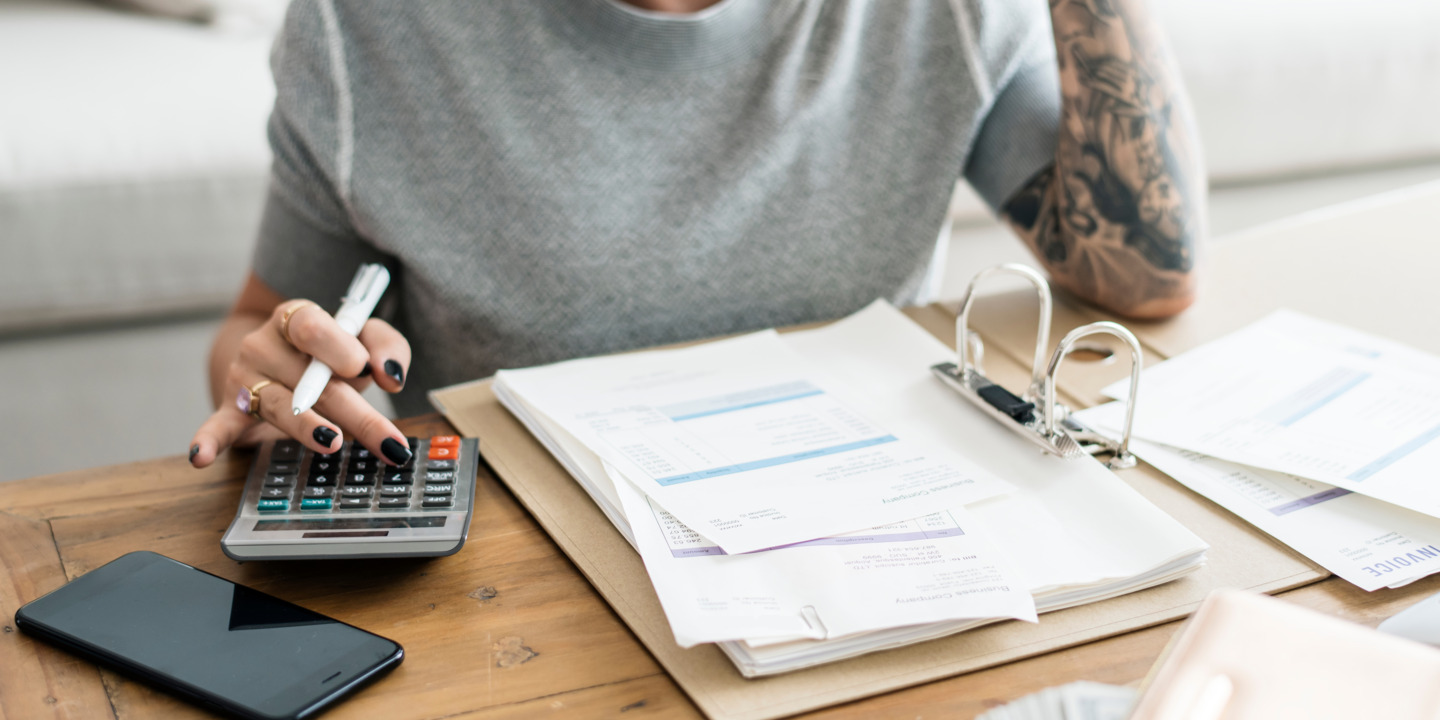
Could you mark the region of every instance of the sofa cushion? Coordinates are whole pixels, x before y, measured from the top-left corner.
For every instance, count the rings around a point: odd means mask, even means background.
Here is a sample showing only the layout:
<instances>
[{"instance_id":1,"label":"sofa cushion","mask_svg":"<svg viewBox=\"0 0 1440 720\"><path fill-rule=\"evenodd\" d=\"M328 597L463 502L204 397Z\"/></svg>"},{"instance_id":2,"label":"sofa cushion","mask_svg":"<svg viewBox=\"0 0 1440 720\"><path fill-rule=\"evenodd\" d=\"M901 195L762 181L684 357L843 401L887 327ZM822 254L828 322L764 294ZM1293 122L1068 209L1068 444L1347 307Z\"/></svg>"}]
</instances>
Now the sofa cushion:
<instances>
[{"instance_id":1,"label":"sofa cushion","mask_svg":"<svg viewBox=\"0 0 1440 720\"><path fill-rule=\"evenodd\" d=\"M220 308L232 300L247 267L270 162L264 127L274 97L267 60L271 32L165 21L75 0L12 0L0 4L0 66L11 70L0 74L0 229L8 259L0 265L0 331L150 312Z\"/></svg>"},{"instance_id":2,"label":"sofa cushion","mask_svg":"<svg viewBox=\"0 0 1440 720\"><path fill-rule=\"evenodd\" d=\"M1176 55L1194 105L1212 179L1218 182L1271 178L1399 162L1418 162L1440 157L1440 2L1425 0L1162 0L1154 4Z\"/></svg>"},{"instance_id":3,"label":"sofa cushion","mask_svg":"<svg viewBox=\"0 0 1440 720\"><path fill-rule=\"evenodd\" d=\"M1282 180L1296 176L1440 159L1440 31L1440 2L1429 0L1155 0L1149 4L1165 32L1185 82L1197 120L1212 185ZM988 215L974 196L960 193L951 213L962 222L982 219Z\"/></svg>"}]
</instances>

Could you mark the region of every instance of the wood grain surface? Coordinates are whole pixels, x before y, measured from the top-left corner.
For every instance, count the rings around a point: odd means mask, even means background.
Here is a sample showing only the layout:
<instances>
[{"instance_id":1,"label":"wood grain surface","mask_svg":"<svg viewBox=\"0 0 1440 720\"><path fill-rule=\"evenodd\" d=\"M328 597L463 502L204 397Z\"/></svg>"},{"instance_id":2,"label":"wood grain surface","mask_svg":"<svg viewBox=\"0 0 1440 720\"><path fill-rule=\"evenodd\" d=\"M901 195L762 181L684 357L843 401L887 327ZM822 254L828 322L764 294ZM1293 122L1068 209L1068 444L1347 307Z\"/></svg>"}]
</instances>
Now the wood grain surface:
<instances>
[{"instance_id":1,"label":"wood grain surface","mask_svg":"<svg viewBox=\"0 0 1440 720\"><path fill-rule=\"evenodd\" d=\"M326 718L521 718L546 717L693 718L701 714L487 466L479 470L475 513L466 545L457 555L434 559L236 563L222 554L219 541L235 512L251 456L234 452L207 470L194 470L179 456L0 484L0 718L203 718L204 712L17 633L12 619L19 606L128 551L151 550L392 638L407 648L406 660L396 671L334 708ZM1383 333L1433 351L1440 346L1440 333L1395 308L1425 306L1437 243L1424 236L1434 225L1411 221L1433 219L1440 184L1417 193L1282 227L1214 252L1205 304L1173 322L1136 327L1151 359L1180 351L1281 301L1357 326L1374 325ZM1171 622L1044 655L814 712L813 718L966 718L1042 688L1082 679L1117 684L1139 683L1181 623ZM1440 588L1439 576L1403 588L1366 593L1335 577L1284 593L1282 599L1371 626ZM993 336L988 347L1028 367L1033 349L1033 306L1001 303L976 309L975 327ZM1254 275L1321 238L1348 249L1346 224L1389 227L1357 271L1347 252L1313 258L1308 274ZM1098 387L1127 373L1124 361L1114 365L1066 368L1061 387L1082 402L1098 401ZM1340 286L1382 289L1385 303L1366 303L1355 293L1334 295L1311 281L1322 269ZM412 436L453 431L437 414L399 423ZM1058 311L1056 333L1089 318L1095 313L1066 306ZM1406 258L1416 277L1389 283L1386 259Z\"/></svg>"},{"instance_id":2,"label":"wood grain surface","mask_svg":"<svg viewBox=\"0 0 1440 720\"><path fill-rule=\"evenodd\" d=\"M433 559L236 563L221 553L218 540L234 515L250 456L238 452L211 470L196 471L180 457L0 483L0 608L0 718L205 718L203 711L15 632L12 618L17 607L128 551L149 549L395 639L407 649L406 661L394 672L325 715L336 718L701 717L699 713L579 573L485 466L478 475L476 511L465 547L454 556ZM1127 685L1141 680L1179 624L1169 623L1063 651L812 713L813 718L967 717L1044 687L1080 679ZM1398 590L1367 594L1335 578L1283 595L1294 602L1370 625L1440 588L1439 577ZM405 420L401 429L417 436L451 431L438 415Z\"/></svg>"}]
</instances>

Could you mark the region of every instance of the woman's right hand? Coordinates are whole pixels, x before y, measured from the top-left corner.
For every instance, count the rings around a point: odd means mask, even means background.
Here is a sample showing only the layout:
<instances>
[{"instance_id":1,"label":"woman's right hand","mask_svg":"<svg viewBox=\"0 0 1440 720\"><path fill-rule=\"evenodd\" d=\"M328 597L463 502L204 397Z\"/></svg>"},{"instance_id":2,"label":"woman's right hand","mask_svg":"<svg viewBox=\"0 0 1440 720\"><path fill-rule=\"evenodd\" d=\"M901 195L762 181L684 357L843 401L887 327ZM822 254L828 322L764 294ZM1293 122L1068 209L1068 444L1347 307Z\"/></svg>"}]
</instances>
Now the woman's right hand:
<instances>
[{"instance_id":1,"label":"woman's right hand","mask_svg":"<svg viewBox=\"0 0 1440 720\"><path fill-rule=\"evenodd\" d=\"M360 395L373 378L385 391L395 393L403 387L412 352L405 337L382 319L370 318L357 336L348 335L330 315L310 300L294 299L276 303L267 318L257 326L252 322L237 342L227 343L224 328L216 342L216 356L233 345L233 358L215 381L218 409L199 427L191 443L190 460L195 467L207 467L226 447L250 445L271 437L292 436L317 453L338 451L346 435L392 464L398 465L410 460L411 453L404 434ZM292 390L313 356L335 371L315 407L296 416L292 411ZM252 397L259 397L258 413L249 414L236 402ZM221 373L221 364L212 362L212 375Z\"/></svg>"}]
</instances>

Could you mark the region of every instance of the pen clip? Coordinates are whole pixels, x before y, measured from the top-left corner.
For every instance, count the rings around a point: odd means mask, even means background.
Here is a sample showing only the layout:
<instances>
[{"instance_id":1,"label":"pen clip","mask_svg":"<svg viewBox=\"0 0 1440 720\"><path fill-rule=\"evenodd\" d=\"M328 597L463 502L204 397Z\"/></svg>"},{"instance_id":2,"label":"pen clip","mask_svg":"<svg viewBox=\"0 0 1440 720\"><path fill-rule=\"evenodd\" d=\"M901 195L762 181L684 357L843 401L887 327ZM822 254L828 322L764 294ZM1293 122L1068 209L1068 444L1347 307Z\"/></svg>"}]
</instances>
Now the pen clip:
<instances>
[{"instance_id":1,"label":"pen clip","mask_svg":"<svg viewBox=\"0 0 1440 720\"><path fill-rule=\"evenodd\" d=\"M378 300L378 295L384 291L388 285L388 271L383 265L376 263L370 263L361 265L342 299L342 303L349 304L372 304Z\"/></svg>"}]
</instances>

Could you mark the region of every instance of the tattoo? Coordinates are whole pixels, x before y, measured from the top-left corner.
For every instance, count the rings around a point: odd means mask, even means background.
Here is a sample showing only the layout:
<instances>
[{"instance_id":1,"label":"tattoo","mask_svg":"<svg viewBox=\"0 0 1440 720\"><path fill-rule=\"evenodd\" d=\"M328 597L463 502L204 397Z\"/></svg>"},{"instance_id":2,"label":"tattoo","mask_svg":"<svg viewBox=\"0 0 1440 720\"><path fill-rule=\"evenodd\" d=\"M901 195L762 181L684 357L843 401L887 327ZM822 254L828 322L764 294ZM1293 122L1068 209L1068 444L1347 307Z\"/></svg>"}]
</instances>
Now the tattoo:
<instances>
[{"instance_id":1,"label":"tattoo","mask_svg":"<svg viewBox=\"0 0 1440 720\"><path fill-rule=\"evenodd\" d=\"M1138 41L1129 4L1121 0L1051 0L1061 74L1062 122L1056 164L1040 173L1007 202L1003 212L1061 284L1086 297L1123 312L1144 313L1146 303L1188 294L1200 202L1191 192L1202 181L1188 182L1175 141L1186 147L1185 128L1172 123L1179 99L1172 84L1164 82L1161 60L1149 45Z\"/></svg>"}]
</instances>

